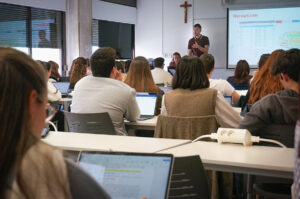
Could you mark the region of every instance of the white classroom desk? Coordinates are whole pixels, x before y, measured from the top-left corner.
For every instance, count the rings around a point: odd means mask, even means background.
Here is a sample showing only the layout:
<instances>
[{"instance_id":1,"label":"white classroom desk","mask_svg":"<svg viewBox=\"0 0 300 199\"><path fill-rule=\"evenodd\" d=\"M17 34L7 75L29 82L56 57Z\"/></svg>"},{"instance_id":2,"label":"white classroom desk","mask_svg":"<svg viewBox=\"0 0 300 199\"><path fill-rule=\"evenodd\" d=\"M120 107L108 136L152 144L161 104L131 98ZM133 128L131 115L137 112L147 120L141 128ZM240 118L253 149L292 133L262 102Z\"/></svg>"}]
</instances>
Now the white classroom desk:
<instances>
[{"instance_id":1,"label":"white classroom desk","mask_svg":"<svg viewBox=\"0 0 300 199\"><path fill-rule=\"evenodd\" d=\"M209 142L199 141L194 143L189 144L163 151L162 153L171 153L178 157L196 155L200 155L202 161L205 168L209 170L223 171L257 175L268 176L272 177L293 178L294 160L294 148L287 148L260 146L252 146L246 147L239 144L219 144L215 142Z\"/></svg>"},{"instance_id":2,"label":"white classroom desk","mask_svg":"<svg viewBox=\"0 0 300 199\"><path fill-rule=\"evenodd\" d=\"M47 143L60 148L64 150L78 151L85 150L108 151L138 152L151 153L158 150L175 145L188 142L188 140L161 139L155 138L147 138L127 136L108 135L96 134L75 133L65 132L49 132L48 136L44 139L41 139Z\"/></svg>"},{"instance_id":3,"label":"white classroom desk","mask_svg":"<svg viewBox=\"0 0 300 199\"><path fill-rule=\"evenodd\" d=\"M163 151L160 153L172 153L176 157L196 155L200 155L205 169L210 170L233 172L274 177L293 178L294 158L294 149L285 149L277 147L272 147L256 146L246 147L236 144L225 144L221 145L214 142L208 142L201 141L192 143L175 148ZM42 141L65 150L77 151L84 150L118 151L131 152L152 153L156 151L176 145L187 143L190 140L153 138L148 138L124 136L103 135L97 134L90 134L55 132L50 132L48 136Z\"/></svg>"}]
</instances>

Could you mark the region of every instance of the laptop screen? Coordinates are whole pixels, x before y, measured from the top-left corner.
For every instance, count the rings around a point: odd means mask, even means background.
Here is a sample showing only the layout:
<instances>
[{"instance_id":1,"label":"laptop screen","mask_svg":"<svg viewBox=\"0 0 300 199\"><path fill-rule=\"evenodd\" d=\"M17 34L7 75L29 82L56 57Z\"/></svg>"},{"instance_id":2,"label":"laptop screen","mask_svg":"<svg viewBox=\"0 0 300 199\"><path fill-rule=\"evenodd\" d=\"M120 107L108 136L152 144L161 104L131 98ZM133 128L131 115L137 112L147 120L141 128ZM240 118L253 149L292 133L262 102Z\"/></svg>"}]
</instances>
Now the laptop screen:
<instances>
[{"instance_id":1,"label":"laptop screen","mask_svg":"<svg viewBox=\"0 0 300 199\"><path fill-rule=\"evenodd\" d=\"M173 77L176 71L175 69L169 69L169 71L172 75Z\"/></svg>"},{"instance_id":2,"label":"laptop screen","mask_svg":"<svg viewBox=\"0 0 300 199\"><path fill-rule=\"evenodd\" d=\"M156 101L157 99L157 94L141 93L137 93L136 95L136 99L140 110L140 114L142 115L149 116L154 116L155 112Z\"/></svg>"},{"instance_id":3,"label":"laptop screen","mask_svg":"<svg viewBox=\"0 0 300 199\"><path fill-rule=\"evenodd\" d=\"M70 83L68 82L53 82L53 84L60 92L60 93L64 94L68 94L69 88Z\"/></svg>"},{"instance_id":4,"label":"laptop screen","mask_svg":"<svg viewBox=\"0 0 300 199\"><path fill-rule=\"evenodd\" d=\"M150 199L167 198L167 196L170 178L173 160L172 155L156 154L144 154L124 153L102 152L82 152L79 161L79 165L95 179L113 199L125 199L129 198L134 199L138 199L145 198Z\"/></svg>"},{"instance_id":5,"label":"laptop screen","mask_svg":"<svg viewBox=\"0 0 300 199\"><path fill-rule=\"evenodd\" d=\"M229 104L232 105L232 97L230 96L226 96L224 97Z\"/></svg>"}]
</instances>

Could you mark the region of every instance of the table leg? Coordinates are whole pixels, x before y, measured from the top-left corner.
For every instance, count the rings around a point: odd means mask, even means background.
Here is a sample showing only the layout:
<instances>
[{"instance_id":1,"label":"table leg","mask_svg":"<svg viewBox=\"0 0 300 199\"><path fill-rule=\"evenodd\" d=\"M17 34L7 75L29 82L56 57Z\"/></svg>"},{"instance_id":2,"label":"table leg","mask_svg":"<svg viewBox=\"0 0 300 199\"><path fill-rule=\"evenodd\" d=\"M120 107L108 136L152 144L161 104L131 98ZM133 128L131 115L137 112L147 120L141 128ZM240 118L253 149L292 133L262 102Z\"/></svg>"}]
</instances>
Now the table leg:
<instances>
[{"instance_id":1,"label":"table leg","mask_svg":"<svg viewBox=\"0 0 300 199\"><path fill-rule=\"evenodd\" d=\"M247 175L247 199L252 199L253 197L253 190L254 176L252 175Z\"/></svg>"},{"instance_id":2,"label":"table leg","mask_svg":"<svg viewBox=\"0 0 300 199\"><path fill-rule=\"evenodd\" d=\"M64 131L68 131L68 127L66 118L64 116ZM68 102L66 101L63 102L64 110L64 111L68 112Z\"/></svg>"}]
</instances>

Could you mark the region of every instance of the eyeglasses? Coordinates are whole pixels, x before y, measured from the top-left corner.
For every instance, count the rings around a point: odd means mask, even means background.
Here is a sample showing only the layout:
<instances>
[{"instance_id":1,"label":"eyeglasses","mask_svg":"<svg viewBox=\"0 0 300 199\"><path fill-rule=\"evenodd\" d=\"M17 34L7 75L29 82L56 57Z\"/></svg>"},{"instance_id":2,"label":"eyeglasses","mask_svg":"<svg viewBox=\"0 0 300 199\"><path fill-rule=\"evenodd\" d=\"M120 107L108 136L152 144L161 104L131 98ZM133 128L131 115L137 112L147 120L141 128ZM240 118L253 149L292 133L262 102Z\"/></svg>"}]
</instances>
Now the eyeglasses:
<instances>
[{"instance_id":1,"label":"eyeglasses","mask_svg":"<svg viewBox=\"0 0 300 199\"><path fill-rule=\"evenodd\" d=\"M47 123L52 120L55 115L57 111L55 108L48 103L46 106L46 113L47 117L46 118L45 123Z\"/></svg>"}]
</instances>

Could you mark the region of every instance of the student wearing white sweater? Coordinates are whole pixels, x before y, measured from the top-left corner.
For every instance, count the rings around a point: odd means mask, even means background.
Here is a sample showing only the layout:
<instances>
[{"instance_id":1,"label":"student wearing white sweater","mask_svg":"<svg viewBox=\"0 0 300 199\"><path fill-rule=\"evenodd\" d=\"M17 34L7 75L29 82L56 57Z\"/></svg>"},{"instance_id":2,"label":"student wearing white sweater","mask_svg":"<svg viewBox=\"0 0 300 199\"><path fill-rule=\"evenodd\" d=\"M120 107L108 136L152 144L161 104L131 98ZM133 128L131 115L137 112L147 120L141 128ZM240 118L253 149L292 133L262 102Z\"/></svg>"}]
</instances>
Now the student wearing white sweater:
<instances>
[{"instance_id":1,"label":"student wearing white sweater","mask_svg":"<svg viewBox=\"0 0 300 199\"><path fill-rule=\"evenodd\" d=\"M59 101L62 97L62 96L59 90L54 86L52 82L54 82L50 79L49 78L51 74L51 66L48 62L38 61L45 69L46 71L47 69L48 77L47 87L48 89L48 101L51 102Z\"/></svg>"},{"instance_id":2,"label":"student wearing white sweater","mask_svg":"<svg viewBox=\"0 0 300 199\"><path fill-rule=\"evenodd\" d=\"M139 118L140 112L136 100L136 91L121 81L120 82L121 74L114 66L115 64L115 50L109 47L105 47L97 50L92 56L90 62L91 62L92 76L87 76L78 81L74 89L74 93L71 106L71 112L78 113L95 113L108 112L114 125L117 134L122 135L127 135L124 123L124 118L130 121L135 121Z\"/></svg>"}]
</instances>

